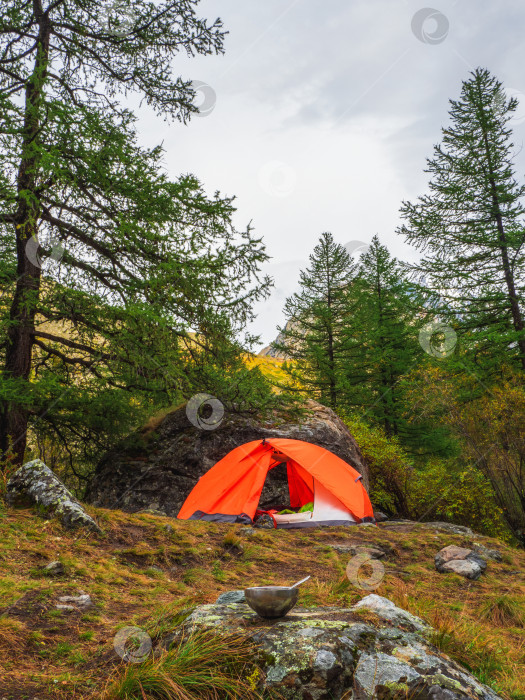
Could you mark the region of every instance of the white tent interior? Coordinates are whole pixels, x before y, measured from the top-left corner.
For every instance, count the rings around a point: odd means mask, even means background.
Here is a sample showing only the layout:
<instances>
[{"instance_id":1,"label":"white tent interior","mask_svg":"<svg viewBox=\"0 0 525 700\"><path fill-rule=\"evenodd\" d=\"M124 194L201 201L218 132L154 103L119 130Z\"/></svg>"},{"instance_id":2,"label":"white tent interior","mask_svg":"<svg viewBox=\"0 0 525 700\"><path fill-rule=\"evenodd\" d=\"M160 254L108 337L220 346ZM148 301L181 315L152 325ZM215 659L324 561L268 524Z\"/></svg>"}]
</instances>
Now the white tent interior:
<instances>
[{"instance_id":1,"label":"white tent interior","mask_svg":"<svg viewBox=\"0 0 525 700\"><path fill-rule=\"evenodd\" d=\"M312 522L342 521L357 522L347 508L329 491L318 481L314 478L314 501L313 512L285 514L275 514L274 518L277 525L281 525L292 524L311 521Z\"/></svg>"}]
</instances>

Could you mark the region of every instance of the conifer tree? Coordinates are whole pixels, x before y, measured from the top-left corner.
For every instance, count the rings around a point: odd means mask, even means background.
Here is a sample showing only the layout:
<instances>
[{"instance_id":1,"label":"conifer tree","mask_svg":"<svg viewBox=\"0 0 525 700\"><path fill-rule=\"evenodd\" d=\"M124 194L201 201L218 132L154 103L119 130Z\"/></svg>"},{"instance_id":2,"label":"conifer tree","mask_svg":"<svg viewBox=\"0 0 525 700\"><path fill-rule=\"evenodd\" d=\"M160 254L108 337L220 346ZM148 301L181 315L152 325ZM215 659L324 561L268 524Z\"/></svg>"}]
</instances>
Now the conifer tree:
<instances>
[{"instance_id":1,"label":"conifer tree","mask_svg":"<svg viewBox=\"0 0 525 700\"><path fill-rule=\"evenodd\" d=\"M310 258L309 268L300 272L300 290L287 299L284 309L287 324L280 330L280 340L274 347L288 356L291 362L284 367L298 382L307 395L333 408L337 407L341 400L343 363L346 355L344 333L348 290L356 271L356 266L343 246L335 242L331 233L323 233Z\"/></svg>"},{"instance_id":2,"label":"conifer tree","mask_svg":"<svg viewBox=\"0 0 525 700\"><path fill-rule=\"evenodd\" d=\"M424 275L428 284L441 299L438 312L443 321L449 320L462 333L461 340L476 351L469 354L484 371L491 372L505 362L516 365L525 371L525 333L524 310L525 276L525 215L524 205L525 187L516 180L513 163L514 147L509 123L518 105L516 98L507 99L501 83L487 70L479 68L463 84L459 100L451 100L450 125L444 129L442 143L434 148L434 155L428 162L430 192L415 203L404 202L401 212L405 221L398 231L422 253L421 260L413 266L418 273Z\"/></svg>"},{"instance_id":3,"label":"conifer tree","mask_svg":"<svg viewBox=\"0 0 525 700\"><path fill-rule=\"evenodd\" d=\"M186 122L197 110L192 82L174 75L172 61L180 52L192 56L223 52L224 33L220 20L210 22L196 15L197 0L135 0L116 4L110 0L6 0L0 20L0 308L0 456L10 455L17 464L24 459L28 425L43 420L62 437L65 425L78 432L92 415L94 433L126 410L113 397L137 394L179 401L190 371L207 357L224 366L230 349L237 353L236 335L252 316L253 302L265 294L266 282L257 278L259 263L267 259L262 244L248 231L237 232L232 223L232 199L206 196L195 176L185 176L174 182L164 172L161 148L144 149L138 145L133 113L119 100L135 93L161 117Z\"/></svg>"},{"instance_id":4,"label":"conifer tree","mask_svg":"<svg viewBox=\"0 0 525 700\"><path fill-rule=\"evenodd\" d=\"M368 249L361 257L358 274L350 287L345 314L344 344L347 354L345 369L346 388L345 395L351 409L359 408L359 413L367 415L368 419L381 425L389 437L395 435L407 440L410 432L407 420L403 380L422 358L423 352L418 340L419 329L423 323L423 297L419 289L409 282L401 265L375 235Z\"/></svg>"}]
</instances>

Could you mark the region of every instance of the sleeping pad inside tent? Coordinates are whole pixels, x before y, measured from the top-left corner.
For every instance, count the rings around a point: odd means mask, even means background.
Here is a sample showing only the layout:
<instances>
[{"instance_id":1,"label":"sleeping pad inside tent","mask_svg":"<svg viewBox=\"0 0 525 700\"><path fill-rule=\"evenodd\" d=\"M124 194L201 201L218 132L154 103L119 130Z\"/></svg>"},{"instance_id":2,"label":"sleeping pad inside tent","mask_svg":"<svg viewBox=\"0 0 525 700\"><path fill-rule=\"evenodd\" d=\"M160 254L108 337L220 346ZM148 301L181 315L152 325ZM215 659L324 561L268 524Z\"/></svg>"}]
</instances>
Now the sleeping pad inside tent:
<instances>
[{"instance_id":1,"label":"sleeping pad inside tent","mask_svg":"<svg viewBox=\"0 0 525 700\"><path fill-rule=\"evenodd\" d=\"M290 500L290 507L298 509L313 501L313 511L281 514L269 511L276 527L310 527L320 525L346 525L367 522L375 522L371 503L358 471L331 452L317 445L298 440L278 439L252 441L235 448L203 475L189 495L178 514L178 519L198 519L217 522L254 523L262 490L269 470L281 464L286 464Z\"/></svg>"}]
</instances>

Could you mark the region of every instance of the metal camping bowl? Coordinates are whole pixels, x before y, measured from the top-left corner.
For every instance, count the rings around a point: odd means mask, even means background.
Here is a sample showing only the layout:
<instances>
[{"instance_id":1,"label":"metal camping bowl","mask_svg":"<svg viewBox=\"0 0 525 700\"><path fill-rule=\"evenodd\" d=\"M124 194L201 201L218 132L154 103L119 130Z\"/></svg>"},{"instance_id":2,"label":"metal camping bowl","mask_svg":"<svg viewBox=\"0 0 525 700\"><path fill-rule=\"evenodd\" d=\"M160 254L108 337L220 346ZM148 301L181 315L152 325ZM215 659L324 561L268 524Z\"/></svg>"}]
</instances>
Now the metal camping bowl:
<instances>
[{"instance_id":1,"label":"metal camping bowl","mask_svg":"<svg viewBox=\"0 0 525 700\"><path fill-rule=\"evenodd\" d=\"M245 589L245 597L246 601L251 608L262 617L269 618L277 618L285 615L296 605L298 598L298 588L279 586L263 586L259 587L252 587Z\"/></svg>"}]
</instances>

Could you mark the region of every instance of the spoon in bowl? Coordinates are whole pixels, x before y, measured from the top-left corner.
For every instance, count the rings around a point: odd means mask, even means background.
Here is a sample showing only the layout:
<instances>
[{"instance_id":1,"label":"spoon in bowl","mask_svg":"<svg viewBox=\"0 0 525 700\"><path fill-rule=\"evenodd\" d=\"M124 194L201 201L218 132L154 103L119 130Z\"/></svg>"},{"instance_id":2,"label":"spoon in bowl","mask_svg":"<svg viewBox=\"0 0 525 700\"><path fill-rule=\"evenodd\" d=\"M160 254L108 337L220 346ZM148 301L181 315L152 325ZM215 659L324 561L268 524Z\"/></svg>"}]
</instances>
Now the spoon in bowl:
<instances>
[{"instance_id":1,"label":"spoon in bowl","mask_svg":"<svg viewBox=\"0 0 525 700\"><path fill-rule=\"evenodd\" d=\"M295 588L297 587L311 578L311 576L310 575L293 584L290 588Z\"/></svg>"}]
</instances>

